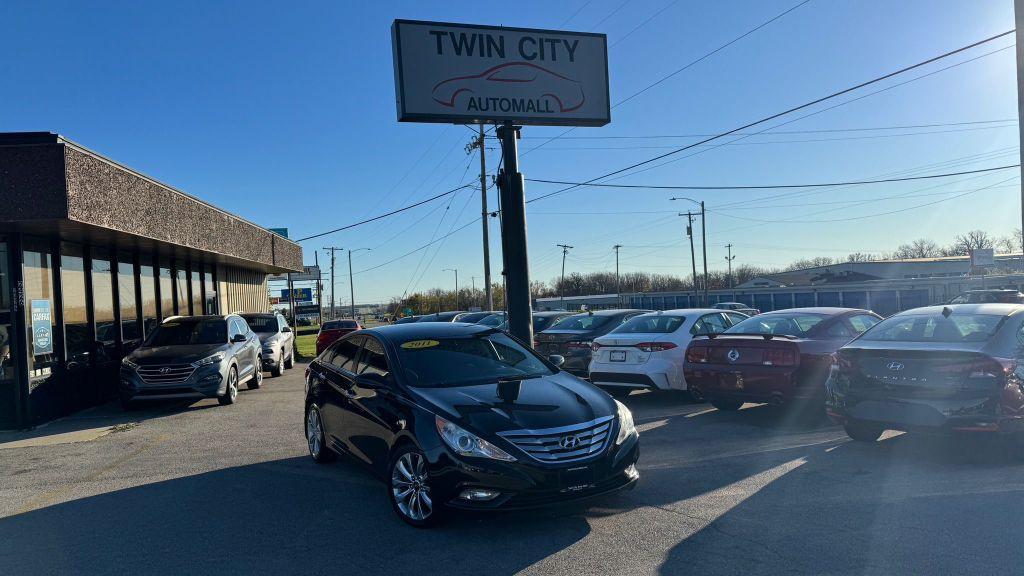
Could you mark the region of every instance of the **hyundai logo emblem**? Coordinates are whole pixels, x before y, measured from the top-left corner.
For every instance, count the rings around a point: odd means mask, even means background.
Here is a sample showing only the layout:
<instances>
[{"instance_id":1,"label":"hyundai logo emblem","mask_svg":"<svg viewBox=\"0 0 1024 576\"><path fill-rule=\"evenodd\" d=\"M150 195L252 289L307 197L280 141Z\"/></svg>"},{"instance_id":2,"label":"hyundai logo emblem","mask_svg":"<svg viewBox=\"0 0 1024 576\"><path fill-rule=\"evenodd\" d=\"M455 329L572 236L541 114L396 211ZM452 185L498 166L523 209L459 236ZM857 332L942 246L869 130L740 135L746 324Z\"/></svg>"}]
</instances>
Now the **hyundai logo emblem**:
<instances>
[{"instance_id":1,"label":"hyundai logo emblem","mask_svg":"<svg viewBox=\"0 0 1024 576\"><path fill-rule=\"evenodd\" d=\"M737 350L733 349L732 349L727 353L727 357L730 362L735 362L740 358L740 354Z\"/></svg>"},{"instance_id":2,"label":"hyundai logo emblem","mask_svg":"<svg viewBox=\"0 0 1024 576\"><path fill-rule=\"evenodd\" d=\"M900 362L895 361L888 363L887 368L892 371L899 371L903 369L904 368L904 364Z\"/></svg>"},{"instance_id":3,"label":"hyundai logo emblem","mask_svg":"<svg viewBox=\"0 0 1024 576\"><path fill-rule=\"evenodd\" d=\"M168 367L163 367L158 371L162 374L166 374L169 373L171 369Z\"/></svg>"},{"instance_id":4,"label":"hyundai logo emblem","mask_svg":"<svg viewBox=\"0 0 1024 576\"><path fill-rule=\"evenodd\" d=\"M580 440L577 436L573 435L568 435L563 437L559 440L559 444L562 448L567 449L571 449L575 448L580 444Z\"/></svg>"}]
</instances>

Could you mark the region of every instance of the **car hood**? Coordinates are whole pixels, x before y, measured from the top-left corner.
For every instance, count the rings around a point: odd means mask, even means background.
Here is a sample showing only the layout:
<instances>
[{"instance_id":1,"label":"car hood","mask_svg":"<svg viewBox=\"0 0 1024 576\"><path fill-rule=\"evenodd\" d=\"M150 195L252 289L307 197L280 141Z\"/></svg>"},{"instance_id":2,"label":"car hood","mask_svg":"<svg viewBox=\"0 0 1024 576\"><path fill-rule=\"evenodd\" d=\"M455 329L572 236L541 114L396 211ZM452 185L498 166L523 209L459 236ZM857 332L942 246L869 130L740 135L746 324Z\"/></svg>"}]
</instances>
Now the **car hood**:
<instances>
[{"instance_id":1,"label":"car hood","mask_svg":"<svg viewBox=\"0 0 1024 576\"><path fill-rule=\"evenodd\" d=\"M145 347L135 350L130 356L131 360L139 365L174 364L188 364L207 357L221 351L225 351L229 348L227 344L203 344L199 345L186 345Z\"/></svg>"},{"instance_id":2,"label":"car hood","mask_svg":"<svg viewBox=\"0 0 1024 576\"><path fill-rule=\"evenodd\" d=\"M456 424L485 435L508 430L535 430L572 425L590 421L597 418L617 415L617 408L611 397L594 386L562 371L553 375L519 382L518 397L514 397L515 384L500 384L495 383L433 388L411 388L412 393L441 416L447 418L453 417ZM503 399L499 394L499 386L511 392Z\"/></svg>"},{"instance_id":3,"label":"car hood","mask_svg":"<svg viewBox=\"0 0 1024 576\"><path fill-rule=\"evenodd\" d=\"M255 332L258 338L261 343L266 341L278 335L278 332Z\"/></svg>"}]
</instances>

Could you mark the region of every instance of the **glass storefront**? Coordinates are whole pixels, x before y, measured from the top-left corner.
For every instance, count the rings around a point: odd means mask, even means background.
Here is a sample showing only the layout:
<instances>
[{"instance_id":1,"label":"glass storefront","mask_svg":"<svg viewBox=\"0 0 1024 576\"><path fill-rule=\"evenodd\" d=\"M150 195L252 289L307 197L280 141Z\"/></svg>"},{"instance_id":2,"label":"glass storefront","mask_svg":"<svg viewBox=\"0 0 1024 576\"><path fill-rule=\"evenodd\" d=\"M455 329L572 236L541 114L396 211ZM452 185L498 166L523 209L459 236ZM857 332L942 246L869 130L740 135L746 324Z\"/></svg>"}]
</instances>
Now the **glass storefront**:
<instances>
[{"instance_id":1,"label":"glass storefront","mask_svg":"<svg viewBox=\"0 0 1024 576\"><path fill-rule=\"evenodd\" d=\"M0 424L9 425L16 423L18 411L16 402L18 395L17 391L18 381L15 374L10 291L9 293L10 276L8 269L8 260L9 256L7 243L4 237L0 236Z\"/></svg>"},{"instance_id":2,"label":"glass storefront","mask_svg":"<svg viewBox=\"0 0 1024 576\"><path fill-rule=\"evenodd\" d=\"M28 316L26 322L28 349L28 367L30 379L35 380L46 379L51 375L57 358L54 349L54 295L52 259L47 242L34 239L26 239L23 252L24 296Z\"/></svg>"},{"instance_id":3,"label":"glass storefront","mask_svg":"<svg viewBox=\"0 0 1024 576\"><path fill-rule=\"evenodd\" d=\"M136 291L134 263L130 254L120 254L118 258L118 289L120 309L120 316L123 342L128 347L138 343L141 337L141 333L137 316L138 310L136 302Z\"/></svg>"},{"instance_id":4,"label":"glass storefront","mask_svg":"<svg viewBox=\"0 0 1024 576\"><path fill-rule=\"evenodd\" d=\"M188 277L185 262L179 261L176 264L176 283L175 298L177 306L177 314L184 316L191 315L188 294Z\"/></svg>"},{"instance_id":5,"label":"glass storefront","mask_svg":"<svg viewBox=\"0 0 1024 576\"><path fill-rule=\"evenodd\" d=\"M143 323L143 331L142 336L144 339L157 324L157 302L155 270L153 264L153 257L147 254L142 254L139 259L140 264L139 271L139 279L141 299L141 308Z\"/></svg>"},{"instance_id":6,"label":"glass storefront","mask_svg":"<svg viewBox=\"0 0 1024 576\"><path fill-rule=\"evenodd\" d=\"M214 277L213 266L207 263L204 267L204 314L218 314L216 283Z\"/></svg>"},{"instance_id":7,"label":"glass storefront","mask_svg":"<svg viewBox=\"0 0 1024 576\"><path fill-rule=\"evenodd\" d=\"M176 314L174 300L174 287L170 261L166 258L160 257L159 278L160 302L160 319L166 318Z\"/></svg>"},{"instance_id":8,"label":"glass storefront","mask_svg":"<svg viewBox=\"0 0 1024 576\"><path fill-rule=\"evenodd\" d=\"M63 307L63 316L65 328L65 346L68 370L87 367L92 346L89 327L86 294L86 279L83 246L71 243L61 243L61 272Z\"/></svg>"},{"instance_id":9,"label":"glass storefront","mask_svg":"<svg viewBox=\"0 0 1024 576\"><path fill-rule=\"evenodd\" d=\"M117 359L117 342L116 333L117 327L114 321L114 297L112 281L112 269L109 250L93 246L92 253L92 265L91 269L93 300L97 362L111 362Z\"/></svg>"},{"instance_id":10,"label":"glass storefront","mask_svg":"<svg viewBox=\"0 0 1024 576\"><path fill-rule=\"evenodd\" d=\"M191 273L191 280L192 310L194 315L200 315L204 313L201 279L201 274L199 270L195 269L194 263Z\"/></svg>"}]
</instances>

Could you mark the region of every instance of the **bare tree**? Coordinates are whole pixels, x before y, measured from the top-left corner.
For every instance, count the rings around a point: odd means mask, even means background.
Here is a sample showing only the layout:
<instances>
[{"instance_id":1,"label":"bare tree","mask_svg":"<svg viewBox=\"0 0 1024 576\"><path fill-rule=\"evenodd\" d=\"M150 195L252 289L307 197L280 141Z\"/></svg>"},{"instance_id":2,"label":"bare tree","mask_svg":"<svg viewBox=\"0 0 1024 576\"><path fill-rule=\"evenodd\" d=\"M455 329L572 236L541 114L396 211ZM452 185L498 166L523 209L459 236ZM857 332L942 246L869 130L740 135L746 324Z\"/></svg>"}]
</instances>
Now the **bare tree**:
<instances>
[{"instance_id":1,"label":"bare tree","mask_svg":"<svg viewBox=\"0 0 1024 576\"><path fill-rule=\"evenodd\" d=\"M998 252L1003 253L1017 253L1022 251L1022 238L1021 229L1017 227L1012 234L1002 237L995 241L995 247Z\"/></svg>"},{"instance_id":2,"label":"bare tree","mask_svg":"<svg viewBox=\"0 0 1024 576\"><path fill-rule=\"evenodd\" d=\"M974 250L992 248L994 247L994 240L987 232L980 230L974 230L957 236L952 244L942 251L944 256L961 256L968 255Z\"/></svg>"},{"instance_id":3,"label":"bare tree","mask_svg":"<svg viewBox=\"0 0 1024 576\"><path fill-rule=\"evenodd\" d=\"M919 238L909 243L900 245L892 254L894 259L932 258L942 255L942 251L937 243L929 239L923 238Z\"/></svg>"},{"instance_id":4,"label":"bare tree","mask_svg":"<svg viewBox=\"0 0 1024 576\"><path fill-rule=\"evenodd\" d=\"M868 262L873 261L879 259L876 255L868 253L855 252L848 255L845 262Z\"/></svg>"}]
</instances>

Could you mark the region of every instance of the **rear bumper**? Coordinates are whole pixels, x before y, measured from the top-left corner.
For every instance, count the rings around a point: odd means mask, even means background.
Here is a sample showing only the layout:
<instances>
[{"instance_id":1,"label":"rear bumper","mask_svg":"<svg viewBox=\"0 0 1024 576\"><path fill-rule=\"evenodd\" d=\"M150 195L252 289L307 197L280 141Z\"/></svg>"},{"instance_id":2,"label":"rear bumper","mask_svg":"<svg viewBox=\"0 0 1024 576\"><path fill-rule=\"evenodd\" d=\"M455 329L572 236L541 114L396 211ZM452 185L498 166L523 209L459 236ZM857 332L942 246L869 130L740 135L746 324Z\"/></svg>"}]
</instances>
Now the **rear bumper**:
<instances>
[{"instance_id":1,"label":"rear bumper","mask_svg":"<svg viewBox=\"0 0 1024 576\"><path fill-rule=\"evenodd\" d=\"M623 386L639 388L687 390L687 386L681 367L669 361L659 360L651 360L641 364L629 364L592 361L590 365L590 381L596 385Z\"/></svg>"},{"instance_id":2,"label":"rear bumper","mask_svg":"<svg viewBox=\"0 0 1024 576\"><path fill-rule=\"evenodd\" d=\"M824 381L816 384L805 384L799 385L794 382L795 368L777 368L767 367L748 370L738 369L693 369L688 366L684 372L686 381L691 388L697 389L706 397L728 398L752 402L803 401L821 401L824 395Z\"/></svg>"},{"instance_id":3,"label":"rear bumper","mask_svg":"<svg viewBox=\"0 0 1024 576\"><path fill-rule=\"evenodd\" d=\"M1024 415L1001 413L998 397L978 397L970 399L946 400L868 399L849 400L831 395L826 401L826 412L831 420L840 424L856 423L871 424L894 430L947 434L967 432L1013 434L1019 435L1024 434Z\"/></svg>"}]
</instances>

